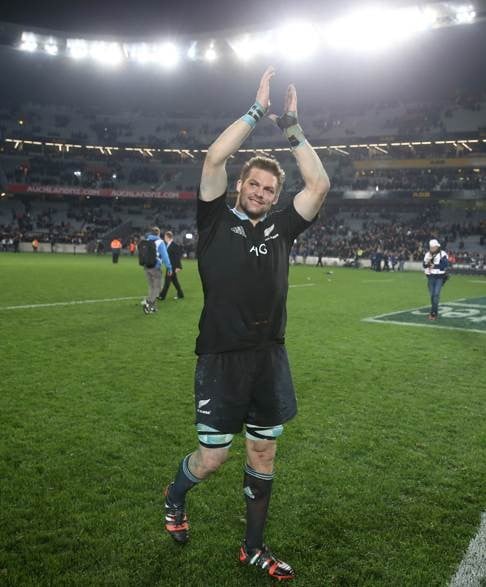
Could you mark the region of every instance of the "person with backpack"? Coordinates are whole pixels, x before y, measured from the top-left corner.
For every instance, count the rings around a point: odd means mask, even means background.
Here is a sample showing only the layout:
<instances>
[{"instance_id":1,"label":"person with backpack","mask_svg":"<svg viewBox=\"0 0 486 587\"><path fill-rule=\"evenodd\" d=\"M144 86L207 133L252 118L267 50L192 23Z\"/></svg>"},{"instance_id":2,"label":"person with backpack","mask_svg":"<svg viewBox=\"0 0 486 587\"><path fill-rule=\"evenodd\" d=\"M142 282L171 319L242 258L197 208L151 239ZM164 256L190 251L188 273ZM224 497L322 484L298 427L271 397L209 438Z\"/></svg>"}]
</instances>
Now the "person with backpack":
<instances>
[{"instance_id":1,"label":"person with backpack","mask_svg":"<svg viewBox=\"0 0 486 587\"><path fill-rule=\"evenodd\" d=\"M157 311L156 304L156 300L162 285L162 278L161 265L163 263L167 270L168 275L172 275L172 266L167 251L165 243L160 237L160 229L154 225L148 234L138 243L139 259L139 264L143 266L148 285L148 295L146 299L143 303L143 311L146 315Z\"/></svg>"}]
</instances>

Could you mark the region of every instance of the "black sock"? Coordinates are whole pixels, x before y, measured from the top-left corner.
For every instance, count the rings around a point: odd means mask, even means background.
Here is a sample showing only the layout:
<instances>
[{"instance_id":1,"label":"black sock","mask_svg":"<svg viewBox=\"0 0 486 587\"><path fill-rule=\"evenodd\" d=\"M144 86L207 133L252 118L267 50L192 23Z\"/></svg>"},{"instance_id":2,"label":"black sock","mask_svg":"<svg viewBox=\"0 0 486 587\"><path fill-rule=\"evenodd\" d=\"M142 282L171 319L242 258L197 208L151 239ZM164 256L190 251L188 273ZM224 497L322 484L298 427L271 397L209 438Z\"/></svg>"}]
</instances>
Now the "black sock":
<instances>
[{"instance_id":1,"label":"black sock","mask_svg":"<svg viewBox=\"0 0 486 587\"><path fill-rule=\"evenodd\" d=\"M169 501L174 505L183 505L185 501L186 493L194 486L202 480L193 475L189 469L188 463L190 455L189 453L181 462L174 481L169 487L168 496Z\"/></svg>"},{"instance_id":2,"label":"black sock","mask_svg":"<svg viewBox=\"0 0 486 587\"><path fill-rule=\"evenodd\" d=\"M246 520L247 524L245 540L248 549L262 548L263 544L263 536L267 515L272 489L273 474L267 474L259 473L253 469L247 464L244 470L244 490L246 505Z\"/></svg>"}]
</instances>

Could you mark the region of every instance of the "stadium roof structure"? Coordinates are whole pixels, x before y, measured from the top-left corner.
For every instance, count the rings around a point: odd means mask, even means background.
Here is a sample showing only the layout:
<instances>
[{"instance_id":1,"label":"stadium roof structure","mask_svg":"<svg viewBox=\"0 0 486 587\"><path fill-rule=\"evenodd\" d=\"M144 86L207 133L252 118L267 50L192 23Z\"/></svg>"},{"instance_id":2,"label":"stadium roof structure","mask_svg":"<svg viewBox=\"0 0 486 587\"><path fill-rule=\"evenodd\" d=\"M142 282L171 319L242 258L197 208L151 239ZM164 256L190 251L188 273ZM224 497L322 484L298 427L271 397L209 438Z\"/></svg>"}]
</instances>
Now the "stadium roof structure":
<instances>
[{"instance_id":1,"label":"stadium roof structure","mask_svg":"<svg viewBox=\"0 0 486 587\"><path fill-rule=\"evenodd\" d=\"M415 151L419 148L424 149L424 153L430 152L429 156L433 157L433 149L439 147L450 147L451 153L459 148L471 154L482 154L486 145L486 138L450 138L434 140L392 140L386 141L343 144L326 144L314 145L314 149L318 151L325 151L329 154L348 156L355 152L392 155L403 158L404 154L413 159ZM25 147L32 148L38 148L42 151L51 149L55 151L70 153L95 151L98 155L111 156L117 153L132 154L138 154L146 159L163 154L177 154L184 158L198 159L206 154L208 149L184 148L175 146L167 148L139 145L90 145L58 140L34 140L19 138L7 138L2 142L21 152ZM239 149L237 153L269 154L283 152L291 152L291 147L252 147ZM471 159L471 167L485 165L486 159L483 155L479 164L475 159Z\"/></svg>"},{"instance_id":2,"label":"stadium roof structure","mask_svg":"<svg viewBox=\"0 0 486 587\"><path fill-rule=\"evenodd\" d=\"M170 38L156 35L127 37L90 34L89 31L75 33L58 30L23 26L18 24L0 23L0 45L14 48L31 53L39 52L55 57L65 56L77 60L92 59L101 63L114 66L131 61L141 64L154 63L170 68L185 59L191 61L214 61L221 55L232 55L245 62L262 55L275 59L283 58L293 61L308 59L323 50L379 52L429 30L447 27L460 26L486 21L486 0L475 0L465 3L433 2L405 5L392 8L376 7L361 7L340 15L334 9L336 16L322 21L307 20L305 14L300 20L284 21L274 28L241 27L189 35L174 35Z\"/></svg>"}]
</instances>

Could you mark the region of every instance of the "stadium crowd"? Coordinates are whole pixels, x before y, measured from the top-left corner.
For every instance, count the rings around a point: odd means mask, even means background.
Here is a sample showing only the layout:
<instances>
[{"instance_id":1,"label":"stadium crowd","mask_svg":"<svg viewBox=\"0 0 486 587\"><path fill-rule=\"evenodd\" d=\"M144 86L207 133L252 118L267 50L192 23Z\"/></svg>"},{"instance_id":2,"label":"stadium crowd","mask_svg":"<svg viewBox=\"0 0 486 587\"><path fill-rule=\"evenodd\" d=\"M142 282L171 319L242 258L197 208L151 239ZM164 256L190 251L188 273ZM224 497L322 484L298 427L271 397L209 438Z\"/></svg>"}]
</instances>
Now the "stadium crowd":
<instances>
[{"instance_id":1,"label":"stadium crowd","mask_svg":"<svg viewBox=\"0 0 486 587\"><path fill-rule=\"evenodd\" d=\"M0 107L0 136L11 136L16 138L61 139L73 142L118 146L136 143L149 147L205 148L211 138L218 135L232 120L234 113L208 111L195 115L175 111L162 113L146 109L142 112L105 112L101 107L87 106L82 108L55 104L24 103ZM309 139L345 138L386 135L409 137L420 135L439 136L449 132L478 130L485 125L481 115L486 107L486 91L459 90L439 98L417 101L392 100L367 102L361 101L357 104L328 104L325 110L321 107L306 110L303 120ZM281 142L280 133L270 125L265 125L255 131L253 139L260 142L264 139ZM477 121L471 121L468 113L477 113Z\"/></svg>"},{"instance_id":2,"label":"stadium crowd","mask_svg":"<svg viewBox=\"0 0 486 587\"><path fill-rule=\"evenodd\" d=\"M372 259L379 254L385 263L388 256L390 267L400 265L400 261L421 261L425 251L424 247L431 235L439 237L443 245L457 262L482 266L486 261L486 221L479 221L480 217L469 212L463 222L440 222L442 206L438 203L414 205L379 209L374 205L372 212L348 206L330 208L294 244L292 255L306 257L332 257L355 263L362 259ZM10 208L10 219L0 214L0 239L3 251L14 250L14 240L31 241L38 238L39 242L88 244L93 252L104 235L126 225L123 243L126 248L131 241L137 241L150 219L165 230L172 230L185 248L185 254L192 254L197 237L194 206L189 202L166 201L154 202L146 210L140 202L124 201L113 199L66 199L62 208L54 203L40 207L35 199L18 198L16 207ZM464 243L476 243L472 250L468 250Z\"/></svg>"}]
</instances>

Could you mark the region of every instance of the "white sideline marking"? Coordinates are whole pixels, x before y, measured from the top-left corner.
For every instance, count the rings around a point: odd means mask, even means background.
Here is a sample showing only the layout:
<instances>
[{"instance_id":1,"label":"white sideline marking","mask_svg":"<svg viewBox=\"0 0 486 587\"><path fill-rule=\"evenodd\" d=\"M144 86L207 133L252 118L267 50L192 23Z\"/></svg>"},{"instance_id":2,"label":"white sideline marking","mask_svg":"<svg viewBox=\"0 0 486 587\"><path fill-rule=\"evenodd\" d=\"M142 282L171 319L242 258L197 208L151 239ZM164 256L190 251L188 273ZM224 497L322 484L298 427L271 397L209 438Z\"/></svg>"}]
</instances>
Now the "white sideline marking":
<instances>
[{"instance_id":1,"label":"white sideline marking","mask_svg":"<svg viewBox=\"0 0 486 587\"><path fill-rule=\"evenodd\" d=\"M314 283L304 283L306 284L301 284L289 285L289 288L305 287L309 287L317 285Z\"/></svg>"},{"instance_id":2,"label":"white sideline marking","mask_svg":"<svg viewBox=\"0 0 486 587\"><path fill-rule=\"evenodd\" d=\"M486 331L477 329L472 329L459 327L445 326L439 325L436 323L425 323L423 324L411 322L404 322L388 320L381 320L373 318L365 318L361 320L368 323L393 324L403 326L407 326L420 327L434 329L445 329L457 331L473 332L482 334L486 334Z\"/></svg>"},{"instance_id":3,"label":"white sideline marking","mask_svg":"<svg viewBox=\"0 0 486 587\"><path fill-rule=\"evenodd\" d=\"M138 296L122 297L105 299L83 300L79 300L64 302L60 302L37 304L33 304L12 306L0 307L0 311L24 309L44 308L77 305L100 303L104 303L139 299L143 299L143 294ZM304 284L289 285L290 288L315 286L315 283L308 283Z\"/></svg>"},{"instance_id":4,"label":"white sideline marking","mask_svg":"<svg viewBox=\"0 0 486 587\"><path fill-rule=\"evenodd\" d=\"M449 305L463 307L473 308L477 308L481 309L486 308L486 304L470 304L465 302L461 302L459 301L457 302L448 302L444 305Z\"/></svg>"},{"instance_id":5,"label":"white sideline marking","mask_svg":"<svg viewBox=\"0 0 486 587\"><path fill-rule=\"evenodd\" d=\"M480 587L483 581L486 577L486 513L482 513L480 527L476 535L470 543L467 551L456 573L450 582L449 587Z\"/></svg>"},{"instance_id":6,"label":"white sideline marking","mask_svg":"<svg viewBox=\"0 0 486 587\"><path fill-rule=\"evenodd\" d=\"M139 299L144 296L132 296L130 297L125 297L105 299L86 300L82 300L65 302L61 302L38 304L23 305L0 307L0 311L22 309L42 308L64 306L77 305L99 303L105 303L110 302L131 300L135 299Z\"/></svg>"}]
</instances>

